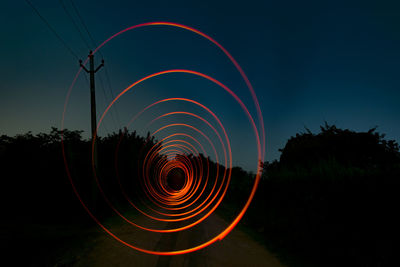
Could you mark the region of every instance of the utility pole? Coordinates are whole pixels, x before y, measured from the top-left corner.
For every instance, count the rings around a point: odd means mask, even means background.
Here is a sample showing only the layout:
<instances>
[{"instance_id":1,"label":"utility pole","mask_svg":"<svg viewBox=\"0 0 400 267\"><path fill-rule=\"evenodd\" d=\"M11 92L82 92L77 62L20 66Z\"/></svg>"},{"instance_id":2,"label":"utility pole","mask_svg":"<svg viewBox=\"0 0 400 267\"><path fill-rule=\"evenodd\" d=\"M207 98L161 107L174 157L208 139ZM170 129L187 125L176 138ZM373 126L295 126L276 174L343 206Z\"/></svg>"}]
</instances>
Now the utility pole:
<instances>
[{"instance_id":1,"label":"utility pole","mask_svg":"<svg viewBox=\"0 0 400 267\"><path fill-rule=\"evenodd\" d=\"M97 126L96 109L95 86L95 73L101 69L104 65L104 61L103 59L101 63L95 70L94 65L94 56L92 51L90 51L89 54L89 61L90 66L89 70L82 64L82 60L79 60L80 66L81 66L83 70L90 74L90 90L91 112L91 123L92 143L95 137ZM94 167L97 171L98 162L97 151L97 142L95 142L94 144L93 159L94 163ZM97 194L95 189L93 187L92 195L92 199L94 207L96 207L97 199Z\"/></svg>"},{"instance_id":2,"label":"utility pole","mask_svg":"<svg viewBox=\"0 0 400 267\"><path fill-rule=\"evenodd\" d=\"M82 64L82 60L79 60L80 65L86 72L90 74L90 82L91 112L91 121L92 141L94 138L97 126L96 111L95 87L95 74L100 68L104 66L104 60L102 60L102 62L95 70L94 67L94 56L92 51L89 52L90 70L86 70L88 69Z\"/></svg>"}]
</instances>

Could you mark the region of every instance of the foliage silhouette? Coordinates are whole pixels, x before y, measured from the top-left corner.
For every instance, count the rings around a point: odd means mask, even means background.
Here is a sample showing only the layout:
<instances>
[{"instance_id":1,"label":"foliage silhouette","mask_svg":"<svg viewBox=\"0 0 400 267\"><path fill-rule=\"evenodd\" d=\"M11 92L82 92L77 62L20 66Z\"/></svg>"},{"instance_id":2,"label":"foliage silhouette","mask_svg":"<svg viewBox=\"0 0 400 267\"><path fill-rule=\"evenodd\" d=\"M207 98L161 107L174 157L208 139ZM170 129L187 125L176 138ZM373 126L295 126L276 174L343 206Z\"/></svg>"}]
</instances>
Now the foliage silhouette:
<instances>
[{"instance_id":1,"label":"foliage silhouette","mask_svg":"<svg viewBox=\"0 0 400 267\"><path fill-rule=\"evenodd\" d=\"M398 227L395 212L399 198L396 192L399 188L400 166L400 157L398 144L394 141L384 140L384 135L377 133L375 128L365 132L357 132L341 129L326 123L318 134L313 134L309 130L290 138L282 150L280 161L268 162L263 163L263 178L254 202L245 218L246 223L263 233L265 240L283 254L290 255L289 265L298 266L302 263L306 266L390 266L395 254L394 245L397 241L393 236Z\"/></svg>"},{"instance_id":2,"label":"foliage silhouette","mask_svg":"<svg viewBox=\"0 0 400 267\"><path fill-rule=\"evenodd\" d=\"M82 198L90 203L88 193L93 185L91 162L91 141L82 139L82 131L59 130L53 127L49 133L40 133L34 136L31 132L13 137L4 135L0 136L0 160L3 173L3 188L1 196L3 203L7 203L5 210L12 217L39 222L56 222L60 223L73 220L92 222L83 210L73 192L65 170L61 149L61 132L63 134L66 156L69 163L69 168L78 191L82 193ZM122 168L120 175L123 184L135 179L131 179L137 174L137 166L131 163L139 160L140 149L147 150L156 143L154 139L141 137L134 133L125 132L122 140L120 154L120 164ZM122 132L111 134L104 138L98 137L99 161L99 179L111 200L120 194L120 188L116 188L115 182L111 181L110 177L115 177L113 164L104 166L106 162L114 162L115 146L120 139ZM107 215L104 202L98 207L100 215ZM131 166L130 170L125 166Z\"/></svg>"},{"instance_id":3,"label":"foliage silhouette","mask_svg":"<svg viewBox=\"0 0 400 267\"><path fill-rule=\"evenodd\" d=\"M397 241L394 234L398 231L397 208L399 201L400 156L398 143L387 139L374 128L366 132L356 132L325 123L317 134L307 130L289 139L284 147L279 161L261 163L263 168L262 178L254 200L241 223L253 229L273 251L283 256L289 266L391 266L396 254L394 248ZM68 222L92 223L75 196L66 175L61 152L61 131L53 127L50 132L34 135L30 132L12 137L0 135L0 161L2 172L1 202L6 204L2 210L9 219L26 223L49 223L60 224ZM99 162L99 182L112 203L121 211L127 208L127 202L121 193L122 187L127 197L134 201L138 197L139 179L144 155L156 142L155 138L137 136L136 132L125 131L98 138ZM82 139L82 131L64 130L65 147L71 173L79 192L87 192L92 187L91 150L91 141ZM232 167L232 178L224 203L236 208L242 206L254 181L254 175L238 167ZM218 164L203 156L186 155L194 165L200 162L207 167L211 178L219 170L220 178L225 170L224 166ZM98 216L105 217L112 214L105 201L97 203ZM115 178L115 149L119 143L118 157L119 183ZM89 195L82 195L85 201L89 202ZM158 160L164 158L159 154Z\"/></svg>"}]
</instances>

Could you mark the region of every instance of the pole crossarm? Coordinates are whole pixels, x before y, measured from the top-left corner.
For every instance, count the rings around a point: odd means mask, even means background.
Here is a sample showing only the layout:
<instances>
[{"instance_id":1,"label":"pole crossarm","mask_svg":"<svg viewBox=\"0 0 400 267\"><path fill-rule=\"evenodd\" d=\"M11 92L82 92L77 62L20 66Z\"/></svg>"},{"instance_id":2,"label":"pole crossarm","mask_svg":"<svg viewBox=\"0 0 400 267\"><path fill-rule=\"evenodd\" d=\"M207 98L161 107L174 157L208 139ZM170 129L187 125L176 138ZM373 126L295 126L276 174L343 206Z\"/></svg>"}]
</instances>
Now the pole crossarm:
<instances>
[{"instance_id":1,"label":"pole crossarm","mask_svg":"<svg viewBox=\"0 0 400 267\"><path fill-rule=\"evenodd\" d=\"M103 59L101 64L98 66L94 72L96 73L98 70L104 66L104 59Z\"/></svg>"},{"instance_id":2,"label":"pole crossarm","mask_svg":"<svg viewBox=\"0 0 400 267\"><path fill-rule=\"evenodd\" d=\"M95 73L101 69L103 66L104 68L104 59L102 59L102 61L100 65L94 70L90 69L89 71L82 63L82 60L79 60L79 63L80 67L88 73L92 73L91 72ZM91 50L88 57L92 60L94 56Z\"/></svg>"},{"instance_id":3,"label":"pole crossarm","mask_svg":"<svg viewBox=\"0 0 400 267\"><path fill-rule=\"evenodd\" d=\"M82 67L82 69L86 71L88 74L90 71L86 69L86 67L82 64L82 60L79 60L80 67Z\"/></svg>"}]
</instances>

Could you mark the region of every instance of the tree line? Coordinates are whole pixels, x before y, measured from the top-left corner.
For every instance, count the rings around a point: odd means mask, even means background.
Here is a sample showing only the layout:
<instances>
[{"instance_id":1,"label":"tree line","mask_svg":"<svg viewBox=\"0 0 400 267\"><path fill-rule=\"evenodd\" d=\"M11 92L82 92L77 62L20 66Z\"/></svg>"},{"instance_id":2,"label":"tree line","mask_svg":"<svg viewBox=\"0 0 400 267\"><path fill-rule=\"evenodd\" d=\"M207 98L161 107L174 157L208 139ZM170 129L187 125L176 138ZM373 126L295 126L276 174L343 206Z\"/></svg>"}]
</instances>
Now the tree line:
<instances>
[{"instance_id":1,"label":"tree line","mask_svg":"<svg viewBox=\"0 0 400 267\"><path fill-rule=\"evenodd\" d=\"M399 223L396 216L399 199L400 155L398 143L387 139L374 128L366 132L357 132L326 124L320 127L320 133L313 133L308 129L291 137L281 151L280 160L261 163L263 169L261 181L255 197L241 224L251 229L273 251L281 256L284 262L291 266L389 266L396 255L395 246L397 242L395 236ZM0 161L2 173L1 200L3 204L3 212L9 219L40 223L91 222L73 192L65 171L61 149L61 131L53 127L49 133L40 133L35 135L30 132L12 137L0 135ZM99 181L112 201L122 210L128 207L121 193L121 186L133 201L137 193L134 189L138 187L137 180L131 178L139 174L143 157L157 141L149 136L141 137L135 132L121 131L98 139L99 161ZM82 131L64 130L65 150L73 178L79 192L87 192L93 185L91 162L91 141L82 139ZM229 206L240 206L254 180L255 175L235 166L232 170L232 179L225 201ZM119 182L108 177L114 177L115 148L119 145ZM107 203L97 203L98 216L106 217L112 213L105 208ZM209 163L211 175L217 170L217 164L200 155L198 160ZM90 202L91 194L85 194L83 200ZM223 166L218 166L223 171Z\"/></svg>"}]
</instances>

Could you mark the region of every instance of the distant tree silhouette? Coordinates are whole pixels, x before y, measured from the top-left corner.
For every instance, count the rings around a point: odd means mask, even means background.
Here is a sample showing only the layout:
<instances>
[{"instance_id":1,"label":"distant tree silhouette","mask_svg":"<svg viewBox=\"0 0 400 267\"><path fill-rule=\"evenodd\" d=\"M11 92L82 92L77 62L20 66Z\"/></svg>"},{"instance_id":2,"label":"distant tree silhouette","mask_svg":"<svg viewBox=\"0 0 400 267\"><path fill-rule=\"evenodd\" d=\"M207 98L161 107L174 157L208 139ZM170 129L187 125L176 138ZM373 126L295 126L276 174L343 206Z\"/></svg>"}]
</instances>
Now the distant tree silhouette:
<instances>
[{"instance_id":1,"label":"distant tree silhouette","mask_svg":"<svg viewBox=\"0 0 400 267\"><path fill-rule=\"evenodd\" d=\"M375 127L366 132L357 132L346 129L339 129L334 125L324 124L320 133L315 134L308 130L289 139L284 147L279 161L263 163L263 178L256 196L244 220L256 229L261 229L268 243L287 255L292 255L289 265L298 266L300 261L306 266L391 266L396 254L394 248L397 241L394 235L399 226L395 210L400 200L397 191L400 187L400 157L398 144L392 140L385 140L384 135L377 132Z\"/></svg>"},{"instance_id":2,"label":"distant tree silhouette","mask_svg":"<svg viewBox=\"0 0 400 267\"><path fill-rule=\"evenodd\" d=\"M263 237L270 249L283 255L289 255L286 259L288 266L393 266L398 253L394 248L398 241L395 236L400 224L397 218L400 182L400 160L399 145L393 140L387 140L373 128L366 132L357 132L325 123L318 134L307 129L288 140L278 161L260 163L263 169L262 178L254 200L241 223L255 229L258 237ZM61 149L61 132L63 135L66 155L76 187L81 192L86 192L92 179L91 156L91 141L82 139L82 131L60 130L53 127L49 133L40 133L35 135L30 132L12 137L0 135L0 167L2 171L0 201L5 204L1 212L13 220L36 223L64 223L75 220L91 220L82 208L72 190L66 174ZM141 187L139 183L144 156L157 141L149 135L142 137L126 130L103 137L98 137L99 165L99 181L110 200L122 211L127 207L126 197L135 200ZM218 171L220 179L224 171L232 171L231 181L224 202L235 208L242 207L254 180L254 175L237 166L229 170L201 155L184 155L194 164L201 162L212 178ZM101 202L99 216L111 215L106 210L107 204ZM119 180L115 179L116 167L119 172ZM206 188L213 186L210 181ZM164 156L158 155L160 161Z\"/></svg>"},{"instance_id":3,"label":"distant tree silhouette","mask_svg":"<svg viewBox=\"0 0 400 267\"><path fill-rule=\"evenodd\" d=\"M11 217L16 218L23 217L25 221L61 222L86 219L92 221L82 208L72 190L71 185L66 174L61 148L61 134L63 138L66 156L75 186L82 195L83 200L88 202L88 189L93 186L93 180L91 164L91 141L82 139L83 131L66 129L62 131L52 126L50 133L40 133L35 135L29 132L11 137L4 135L0 136L0 167L2 171L2 184L0 197L2 202L6 204L3 210ZM121 146L119 158L120 174L123 186L127 188L134 183L138 173L138 166L149 148L153 146L155 142L154 138L138 136L135 132L126 131L122 139L122 132L111 134L105 137L98 137L99 163L99 179L108 197L113 200L122 202L121 191L116 182L114 161L116 144L121 140ZM101 210L106 209L106 204L102 203L99 207L99 216L110 214ZM133 192L128 190L132 197Z\"/></svg>"},{"instance_id":4,"label":"distant tree silhouette","mask_svg":"<svg viewBox=\"0 0 400 267\"><path fill-rule=\"evenodd\" d=\"M325 122L325 126L321 126L321 132L318 134L314 134L309 131L290 138L285 146L281 151L280 163L289 168L295 168L297 164L303 167L312 166L321 161L335 160L346 166L358 167L364 169L379 168L392 165L400 162L399 147L395 141L391 140L387 141L383 139L385 135L377 133L375 127L366 132L355 132L347 129L343 130L338 128L334 125L329 125Z\"/></svg>"}]
</instances>

